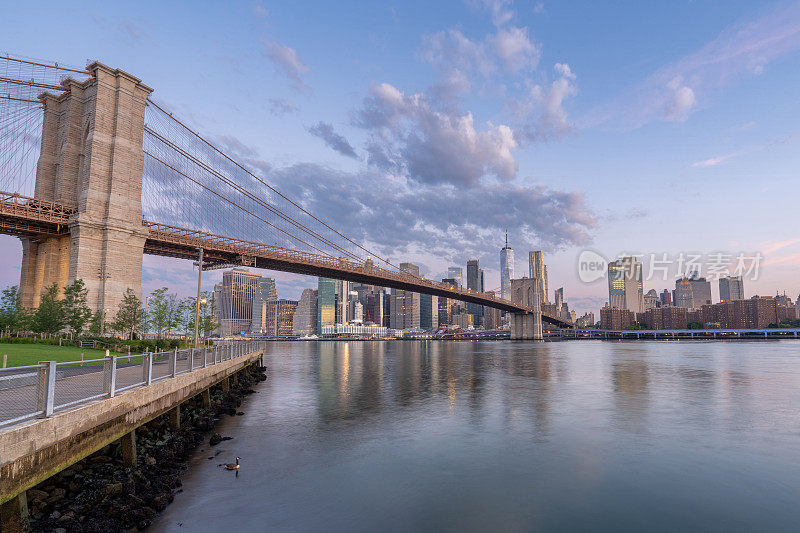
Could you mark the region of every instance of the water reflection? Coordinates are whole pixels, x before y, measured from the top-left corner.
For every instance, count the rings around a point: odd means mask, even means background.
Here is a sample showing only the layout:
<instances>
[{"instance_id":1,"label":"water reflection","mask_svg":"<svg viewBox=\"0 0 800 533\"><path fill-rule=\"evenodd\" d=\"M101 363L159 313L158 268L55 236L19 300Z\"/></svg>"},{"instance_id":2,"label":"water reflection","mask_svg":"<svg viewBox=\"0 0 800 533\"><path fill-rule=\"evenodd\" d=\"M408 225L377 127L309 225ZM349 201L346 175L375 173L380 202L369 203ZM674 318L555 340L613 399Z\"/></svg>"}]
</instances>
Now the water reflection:
<instances>
[{"instance_id":1,"label":"water reflection","mask_svg":"<svg viewBox=\"0 0 800 533\"><path fill-rule=\"evenodd\" d=\"M301 342L272 344L265 360L269 378L243 408L248 416L226 419L222 431L234 437L225 450L243 457L247 465L238 478L221 478L204 456L184 483L185 496L178 497L157 526L174 531L215 531L228 525L217 504L222 501L236 514L238 530L368 531L605 530L793 530L800 487L800 368L797 357L800 343L628 342L575 341L577 342Z\"/></svg>"}]
</instances>

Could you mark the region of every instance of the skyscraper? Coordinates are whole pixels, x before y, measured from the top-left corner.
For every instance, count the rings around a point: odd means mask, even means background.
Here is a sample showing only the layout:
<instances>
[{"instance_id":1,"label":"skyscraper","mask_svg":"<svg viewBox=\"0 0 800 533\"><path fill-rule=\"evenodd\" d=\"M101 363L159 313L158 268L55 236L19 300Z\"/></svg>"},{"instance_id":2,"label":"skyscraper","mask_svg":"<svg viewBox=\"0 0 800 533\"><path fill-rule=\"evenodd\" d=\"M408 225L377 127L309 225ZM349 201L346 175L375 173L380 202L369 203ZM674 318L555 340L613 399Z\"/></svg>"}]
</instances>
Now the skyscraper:
<instances>
[{"instance_id":1,"label":"skyscraper","mask_svg":"<svg viewBox=\"0 0 800 533\"><path fill-rule=\"evenodd\" d=\"M420 313L421 309L420 294L409 291L398 289L392 289L390 300L390 328L399 330L420 328ZM412 263L400 263L400 269L415 276L419 276L419 267Z\"/></svg>"},{"instance_id":2,"label":"skyscraper","mask_svg":"<svg viewBox=\"0 0 800 533\"><path fill-rule=\"evenodd\" d=\"M252 319L250 333L265 333L267 328L267 311L272 303L278 299L277 294L275 279L267 277L260 277L257 282L257 286L253 301Z\"/></svg>"},{"instance_id":3,"label":"skyscraper","mask_svg":"<svg viewBox=\"0 0 800 533\"><path fill-rule=\"evenodd\" d=\"M217 314L220 325L220 336L227 336L250 332L253 313L253 302L261 276L241 268L236 268L223 273L223 279L218 291L215 287L215 295L218 295L217 304Z\"/></svg>"},{"instance_id":4,"label":"skyscraper","mask_svg":"<svg viewBox=\"0 0 800 533\"><path fill-rule=\"evenodd\" d=\"M616 261L608 262L609 308L626 309L634 313L643 312L643 297L642 264L634 257L626 257Z\"/></svg>"},{"instance_id":5,"label":"skyscraper","mask_svg":"<svg viewBox=\"0 0 800 533\"><path fill-rule=\"evenodd\" d=\"M420 302L420 328L428 330L438 328L438 297L427 294L419 294Z\"/></svg>"},{"instance_id":6,"label":"skyscraper","mask_svg":"<svg viewBox=\"0 0 800 533\"><path fill-rule=\"evenodd\" d=\"M506 231L506 239L505 246L501 249L500 256L501 284L501 298L508 299L510 300L510 281L514 276L514 250L508 246L508 235Z\"/></svg>"},{"instance_id":7,"label":"skyscraper","mask_svg":"<svg viewBox=\"0 0 800 533\"><path fill-rule=\"evenodd\" d=\"M699 277L698 272L691 272L688 278L684 277L676 280L674 302L674 306L689 309L700 309L703 305L712 304L711 285L705 278Z\"/></svg>"},{"instance_id":8,"label":"skyscraper","mask_svg":"<svg viewBox=\"0 0 800 533\"><path fill-rule=\"evenodd\" d=\"M316 333L317 327L317 308L318 290L304 289L302 293L293 318L292 329L293 333L299 335L311 335Z\"/></svg>"},{"instance_id":9,"label":"skyscraper","mask_svg":"<svg viewBox=\"0 0 800 533\"><path fill-rule=\"evenodd\" d=\"M457 286L459 287L463 285L462 277L463 275L463 269L460 267L449 267L448 272L447 279L455 279L457 282Z\"/></svg>"},{"instance_id":10,"label":"skyscraper","mask_svg":"<svg viewBox=\"0 0 800 533\"><path fill-rule=\"evenodd\" d=\"M533 279L537 278L541 279L540 293L543 298L543 303L549 303L548 280L547 266L543 262L543 251L529 251L529 277Z\"/></svg>"},{"instance_id":11,"label":"skyscraper","mask_svg":"<svg viewBox=\"0 0 800 533\"><path fill-rule=\"evenodd\" d=\"M336 280L327 278L318 277L318 294L317 317L317 334L321 334L321 327L324 325L335 325L336 321L336 290L337 284Z\"/></svg>"},{"instance_id":12,"label":"skyscraper","mask_svg":"<svg viewBox=\"0 0 800 533\"><path fill-rule=\"evenodd\" d=\"M467 289L477 292L483 292L484 288L484 281L483 270L479 268L479 261L476 259L472 259L467 262ZM483 306L472 303L467 303L467 312L474 316L474 324L480 324L480 318L483 314Z\"/></svg>"},{"instance_id":13,"label":"skyscraper","mask_svg":"<svg viewBox=\"0 0 800 533\"><path fill-rule=\"evenodd\" d=\"M744 295L743 280L741 276L732 276L719 279L719 284L720 300L725 301L742 300L746 297Z\"/></svg>"}]
</instances>

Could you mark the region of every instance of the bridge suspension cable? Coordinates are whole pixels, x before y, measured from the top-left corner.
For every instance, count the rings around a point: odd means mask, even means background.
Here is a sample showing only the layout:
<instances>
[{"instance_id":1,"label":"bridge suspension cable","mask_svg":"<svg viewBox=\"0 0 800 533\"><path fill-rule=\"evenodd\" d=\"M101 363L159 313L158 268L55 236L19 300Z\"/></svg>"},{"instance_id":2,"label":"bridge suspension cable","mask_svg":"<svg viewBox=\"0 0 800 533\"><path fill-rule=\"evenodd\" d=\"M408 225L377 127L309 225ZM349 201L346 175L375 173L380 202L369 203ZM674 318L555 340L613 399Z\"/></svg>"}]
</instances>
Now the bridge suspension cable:
<instances>
[{"instance_id":1,"label":"bridge suspension cable","mask_svg":"<svg viewBox=\"0 0 800 533\"><path fill-rule=\"evenodd\" d=\"M395 269L400 270L399 266L348 237L309 211L297 202L293 200L246 167L228 155L212 143L178 119L151 99L147 102L181 128L225 160L265 187L272 193L320 225L372 257L390 266ZM341 246L333 243L331 239L323 237L319 232L312 229L283 212L279 215L291 220L292 225L304 231L312 233L318 238L338 252L357 259L363 262L363 258ZM197 158L191 158L197 163ZM150 127L150 132L154 133Z\"/></svg>"}]
</instances>

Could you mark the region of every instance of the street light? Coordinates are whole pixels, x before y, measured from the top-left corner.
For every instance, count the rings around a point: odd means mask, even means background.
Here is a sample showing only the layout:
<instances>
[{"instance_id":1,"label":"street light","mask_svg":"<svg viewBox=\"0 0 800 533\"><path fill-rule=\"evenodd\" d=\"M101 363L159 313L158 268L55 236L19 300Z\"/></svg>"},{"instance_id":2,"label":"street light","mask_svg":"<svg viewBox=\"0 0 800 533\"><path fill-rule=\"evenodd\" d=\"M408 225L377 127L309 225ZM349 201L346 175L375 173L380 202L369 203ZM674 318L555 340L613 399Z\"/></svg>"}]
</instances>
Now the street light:
<instances>
[{"instance_id":1,"label":"street light","mask_svg":"<svg viewBox=\"0 0 800 533\"><path fill-rule=\"evenodd\" d=\"M102 266L97 269L99 277L101 281L100 294L100 310L101 314L100 321L100 336L104 337L105 313L105 280L111 277L110 273L106 272L105 266Z\"/></svg>"}]
</instances>

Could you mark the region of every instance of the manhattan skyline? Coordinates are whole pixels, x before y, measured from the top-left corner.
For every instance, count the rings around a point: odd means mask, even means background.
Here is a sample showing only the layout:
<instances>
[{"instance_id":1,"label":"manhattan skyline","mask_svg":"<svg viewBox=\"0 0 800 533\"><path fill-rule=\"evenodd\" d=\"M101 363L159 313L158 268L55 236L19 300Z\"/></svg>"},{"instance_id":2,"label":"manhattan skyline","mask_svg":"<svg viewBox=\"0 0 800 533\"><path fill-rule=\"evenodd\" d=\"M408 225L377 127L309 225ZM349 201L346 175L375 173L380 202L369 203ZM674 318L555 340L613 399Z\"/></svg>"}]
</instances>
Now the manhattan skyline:
<instances>
[{"instance_id":1,"label":"manhattan skyline","mask_svg":"<svg viewBox=\"0 0 800 533\"><path fill-rule=\"evenodd\" d=\"M583 284L576 278L576 256L587 247L613 258L624 253L761 252L765 258L760 280L748 282L748 295L798 290L793 283L800 256L795 201L786 191L796 182L798 102L783 88L795 86L800 68L800 3L729 3L724 6L681 4L666 10L634 4L612 14L595 5L527 2L447 2L432 7L419 3L351 5L346 20L332 29L324 23L336 7L261 3L207 4L189 13L177 6L150 6L160 17L142 20L142 7L87 5L52 22L41 16L42 32L28 32L24 23L48 9L48 2L15 6L0 23L1 52L44 59L54 58L79 66L94 58L130 71L158 89L154 95L294 197L308 195L311 208L348 233L399 261L414 262L431 280L446 277L446 268L477 257L486 273L486 288L500 286L498 253L506 226L516 255L515 272L527 272L527 250L545 250L553 287L563 286L575 311L596 311L607 297L605 283ZM143 281L145 291L164 285L191 294L196 279L189 264L146 256ZM0 285L19 283L20 245L13 237L1 237ZM312 278L279 273L274 275L291 299L315 284ZM94 29L77 39L70 29L89 20ZM199 32L210 36L187 49L180 44ZM215 272L204 279L204 290L220 280ZM659 291L670 282L645 285Z\"/></svg>"}]
</instances>

